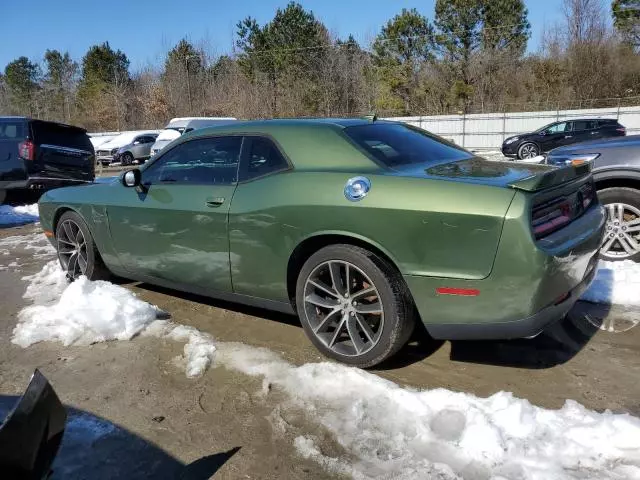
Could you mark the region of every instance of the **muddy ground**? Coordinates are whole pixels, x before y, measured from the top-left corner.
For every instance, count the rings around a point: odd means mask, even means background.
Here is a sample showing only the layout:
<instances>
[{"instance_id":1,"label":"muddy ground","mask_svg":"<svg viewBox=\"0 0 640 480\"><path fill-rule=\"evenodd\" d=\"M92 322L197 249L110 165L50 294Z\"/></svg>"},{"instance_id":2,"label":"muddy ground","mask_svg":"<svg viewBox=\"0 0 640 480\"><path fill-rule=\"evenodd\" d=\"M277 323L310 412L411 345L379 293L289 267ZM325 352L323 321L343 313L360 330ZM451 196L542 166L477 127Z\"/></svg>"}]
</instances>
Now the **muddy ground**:
<instances>
[{"instance_id":1,"label":"muddy ground","mask_svg":"<svg viewBox=\"0 0 640 480\"><path fill-rule=\"evenodd\" d=\"M151 338L137 338L129 342L111 342L85 347L69 347L45 342L23 349L9 342L18 311L28 303L22 298L26 284L22 276L37 272L48 259L34 257L32 251L17 249L9 256L0 257L0 264L15 259L20 266L0 271L0 411L6 411L25 387L35 367L48 377L64 403L78 410L72 415L90 420L85 437L68 437L54 478L175 478L181 471L190 473L186 478L215 478L316 479L332 477L315 462L301 458L292 447L295 436L312 433L323 439L319 445L322 451L339 455L339 447L305 416L278 410L283 395L275 389L265 390L261 380L215 366L200 379L189 379L171 361L182 350L183 345ZM441 387L486 396L505 389L540 406L559 409L567 399L573 399L592 409L640 414L640 327L621 333L602 332L594 326L600 317L623 327L629 318L637 318L639 313L603 308L583 303L576 306L569 318L535 339L504 342L434 342L418 331L409 346L375 373L394 382L419 389ZM124 283L140 297L170 313L174 321L211 333L220 342L219 349L223 353L226 342L242 342L275 350L294 365L324 360L307 340L295 317L157 288L146 284ZM37 227L27 226L0 230L0 237L33 233ZM101 424L113 429L109 435L100 435Z\"/></svg>"}]
</instances>

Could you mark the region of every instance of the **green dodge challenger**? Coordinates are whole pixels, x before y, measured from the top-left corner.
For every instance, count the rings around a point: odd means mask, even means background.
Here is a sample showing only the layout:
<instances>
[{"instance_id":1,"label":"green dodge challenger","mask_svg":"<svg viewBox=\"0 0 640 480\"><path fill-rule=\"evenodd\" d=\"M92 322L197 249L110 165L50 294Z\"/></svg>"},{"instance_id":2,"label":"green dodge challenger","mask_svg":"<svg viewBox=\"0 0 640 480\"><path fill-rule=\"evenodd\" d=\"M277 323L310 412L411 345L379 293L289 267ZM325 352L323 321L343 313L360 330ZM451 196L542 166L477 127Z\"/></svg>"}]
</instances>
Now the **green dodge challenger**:
<instances>
[{"instance_id":1,"label":"green dodge challenger","mask_svg":"<svg viewBox=\"0 0 640 480\"><path fill-rule=\"evenodd\" d=\"M484 160L437 136L405 124L370 119L253 121L197 130L180 137L140 169L130 170L111 182L51 190L40 199L41 224L54 246L69 278L105 279L109 274L227 300L297 314L310 340L327 356L359 367L370 367L395 354L407 341L417 320L437 339L488 339L534 337L550 323L564 316L593 279L606 216L596 197L589 164L561 168Z\"/></svg>"}]
</instances>

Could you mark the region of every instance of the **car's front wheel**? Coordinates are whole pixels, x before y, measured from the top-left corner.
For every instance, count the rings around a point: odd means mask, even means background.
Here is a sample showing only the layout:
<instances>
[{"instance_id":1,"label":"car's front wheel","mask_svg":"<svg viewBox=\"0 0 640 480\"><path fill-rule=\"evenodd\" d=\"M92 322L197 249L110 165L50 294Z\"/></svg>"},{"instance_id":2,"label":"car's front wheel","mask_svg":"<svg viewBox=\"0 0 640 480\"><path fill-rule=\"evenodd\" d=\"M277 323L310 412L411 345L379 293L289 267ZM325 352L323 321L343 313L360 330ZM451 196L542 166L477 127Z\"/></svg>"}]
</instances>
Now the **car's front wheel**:
<instances>
[{"instance_id":1,"label":"car's front wheel","mask_svg":"<svg viewBox=\"0 0 640 480\"><path fill-rule=\"evenodd\" d=\"M317 348L325 355L342 362L364 368L371 367L378 364L394 354L408 341L415 324L415 308L400 273L384 259L364 249L350 245L332 245L319 250L306 261L298 277L296 289L296 305L301 322L306 333Z\"/></svg>"},{"instance_id":2,"label":"car's front wheel","mask_svg":"<svg viewBox=\"0 0 640 480\"><path fill-rule=\"evenodd\" d=\"M539 147L535 144L530 142L526 142L521 145L518 150L518 159L528 159L533 158L539 155Z\"/></svg>"},{"instance_id":3,"label":"car's front wheel","mask_svg":"<svg viewBox=\"0 0 640 480\"><path fill-rule=\"evenodd\" d=\"M55 236L59 262L69 279L74 280L83 274L90 280L101 280L109 278L110 274L99 254L92 236L86 224L80 215L72 211L67 211L62 215L57 224Z\"/></svg>"},{"instance_id":4,"label":"car's front wheel","mask_svg":"<svg viewBox=\"0 0 640 480\"><path fill-rule=\"evenodd\" d=\"M122 155L121 160L122 165L132 165L134 160L133 156L131 153L127 152Z\"/></svg>"},{"instance_id":5,"label":"car's front wheel","mask_svg":"<svg viewBox=\"0 0 640 480\"><path fill-rule=\"evenodd\" d=\"M614 187L598 191L598 196L601 202L605 207L607 214L607 224L600 254L602 258L610 261L629 260L640 262L640 191L632 188Z\"/></svg>"}]
</instances>

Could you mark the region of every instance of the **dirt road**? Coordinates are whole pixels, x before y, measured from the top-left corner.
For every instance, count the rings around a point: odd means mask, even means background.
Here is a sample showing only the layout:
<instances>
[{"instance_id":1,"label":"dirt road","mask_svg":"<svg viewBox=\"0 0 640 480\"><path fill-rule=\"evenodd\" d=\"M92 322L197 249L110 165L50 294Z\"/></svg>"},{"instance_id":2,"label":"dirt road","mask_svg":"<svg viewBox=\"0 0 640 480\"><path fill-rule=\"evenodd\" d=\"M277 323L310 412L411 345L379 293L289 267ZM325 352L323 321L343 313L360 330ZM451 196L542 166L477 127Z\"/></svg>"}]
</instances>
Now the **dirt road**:
<instances>
[{"instance_id":1,"label":"dirt road","mask_svg":"<svg viewBox=\"0 0 640 480\"><path fill-rule=\"evenodd\" d=\"M185 468L200 473L199 479L215 472L215 478L319 479L333 476L317 463L303 458L293 448L295 437L312 433L321 439L319 446L323 452L340 456L340 447L314 423L294 410L281 411L282 393L263 384L261 380L215 366L200 379L189 379L171 363L183 346L175 343L149 338L137 338L128 342L110 342L84 347L70 347L44 342L25 349L9 343L19 310L25 306L23 276L37 272L48 259L18 245L0 259L0 287L3 308L0 314L0 410L5 409L23 390L34 368L39 368L49 378L64 403L92 416L73 415L87 420L75 430L85 432L81 455L62 449L67 463L58 467L55 478L168 478ZM487 396L504 389L541 407L558 408L571 398L591 409L640 414L640 327L621 333L603 333L593 326L596 318L608 315L621 321L637 312L604 311L588 304L579 304L567 320L535 339L506 342L432 342L418 331L410 345L393 360L375 373L394 382L419 389L440 387ZM170 313L173 320L213 334L223 355L228 341L270 348L294 364L323 361L293 317L156 288L145 284L124 284L144 300ZM31 226L0 230L0 238L33 233L37 227Z\"/></svg>"}]
</instances>

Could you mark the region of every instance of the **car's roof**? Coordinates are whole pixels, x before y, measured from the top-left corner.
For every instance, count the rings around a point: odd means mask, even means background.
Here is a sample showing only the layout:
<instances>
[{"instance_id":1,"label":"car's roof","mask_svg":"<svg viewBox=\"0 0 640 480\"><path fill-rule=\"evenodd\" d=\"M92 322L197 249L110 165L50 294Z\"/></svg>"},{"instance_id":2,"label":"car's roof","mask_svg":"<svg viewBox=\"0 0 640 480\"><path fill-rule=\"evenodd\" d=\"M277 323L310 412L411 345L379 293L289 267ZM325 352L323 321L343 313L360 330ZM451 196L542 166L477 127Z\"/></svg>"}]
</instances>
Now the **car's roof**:
<instances>
[{"instance_id":1,"label":"car's roof","mask_svg":"<svg viewBox=\"0 0 640 480\"><path fill-rule=\"evenodd\" d=\"M0 116L0 120L21 120L31 122L36 122L44 124L55 125L67 128L71 128L87 133L85 128L74 125L72 125L59 122L45 120L35 119L30 117L20 116Z\"/></svg>"},{"instance_id":2,"label":"car's roof","mask_svg":"<svg viewBox=\"0 0 640 480\"><path fill-rule=\"evenodd\" d=\"M311 128L328 128L341 129L353 126L366 125L374 123L373 120L361 118L322 118L288 119L284 118L282 119L273 119L231 122L225 125L206 127L190 132L184 135L205 136L208 134L223 133L239 133L248 131L268 133L275 130L284 130L300 128L308 129ZM395 123L393 122L376 120L375 123Z\"/></svg>"}]
</instances>

